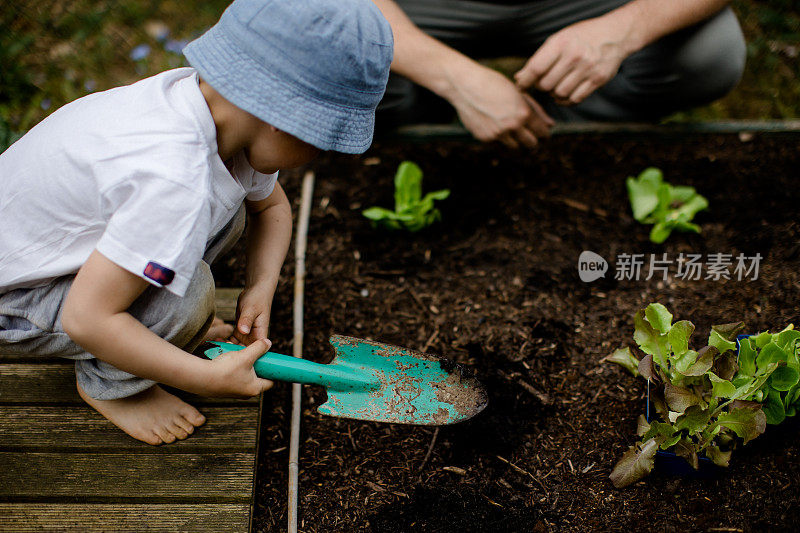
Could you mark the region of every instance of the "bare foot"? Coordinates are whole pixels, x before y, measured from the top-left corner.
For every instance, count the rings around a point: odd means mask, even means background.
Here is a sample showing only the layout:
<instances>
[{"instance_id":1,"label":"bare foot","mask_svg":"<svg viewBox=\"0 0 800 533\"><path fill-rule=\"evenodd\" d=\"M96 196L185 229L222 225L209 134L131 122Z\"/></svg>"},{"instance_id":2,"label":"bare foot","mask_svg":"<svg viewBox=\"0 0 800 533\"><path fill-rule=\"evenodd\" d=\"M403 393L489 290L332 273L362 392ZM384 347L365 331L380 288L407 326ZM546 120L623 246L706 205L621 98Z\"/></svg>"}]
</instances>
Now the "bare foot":
<instances>
[{"instance_id":1,"label":"bare foot","mask_svg":"<svg viewBox=\"0 0 800 533\"><path fill-rule=\"evenodd\" d=\"M233 334L234 330L234 326L226 323L221 319L215 316L210 327L204 338L205 341L227 341Z\"/></svg>"},{"instance_id":2,"label":"bare foot","mask_svg":"<svg viewBox=\"0 0 800 533\"><path fill-rule=\"evenodd\" d=\"M153 445L168 443L187 438L193 432L195 427L202 425L206 419L197 409L156 385L131 397L112 400L99 400L91 398L78 385L77 389L81 397L92 407L126 433L134 438Z\"/></svg>"}]
</instances>

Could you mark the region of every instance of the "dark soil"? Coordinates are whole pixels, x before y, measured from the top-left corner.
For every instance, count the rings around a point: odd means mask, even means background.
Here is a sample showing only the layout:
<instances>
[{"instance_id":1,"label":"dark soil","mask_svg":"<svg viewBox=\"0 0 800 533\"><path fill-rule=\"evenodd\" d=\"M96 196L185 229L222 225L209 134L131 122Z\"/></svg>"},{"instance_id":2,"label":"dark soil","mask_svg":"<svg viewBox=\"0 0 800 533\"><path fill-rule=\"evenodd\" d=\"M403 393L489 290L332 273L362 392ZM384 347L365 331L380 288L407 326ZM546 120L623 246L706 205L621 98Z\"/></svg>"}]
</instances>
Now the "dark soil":
<instances>
[{"instance_id":1,"label":"dark soil","mask_svg":"<svg viewBox=\"0 0 800 533\"><path fill-rule=\"evenodd\" d=\"M315 412L326 396L320 388L306 386L300 461L300 529L305 532L640 531L720 531L797 530L795 513L800 499L800 430L795 420L776 427L733 454L730 468L712 480L676 478L656 473L628 489L615 490L607 476L622 453L635 441L636 418L644 408L645 382L600 359L619 346L632 345L633 312L656 300L668 306L677 319L691 319L697 327L695 347L704 341L712 324L744 320L753 332L800 322L800 190L797 184L800 144L796 138L756 137L743 140L736 136L707 136L678 139L566 136L553 139L534 154L472 144L380 144L361 157L324 156L312 165L317 181L308 239L304 350L307 358L325 363L333 355L326 338L334 332L446 355L473 366L489 391L490 407L471 421L438 429L381 424L324 417ZM668 182L693 185L710 200L711 209L698 215L702 235L673 234L663 246L648 242L648 229L632 220L623 179L651 165L662 168ZM280 384L266 396L257 481L255 531L280 531L286 529L289 386ZM634 280L614 280L614 260L621 253L665 254L674 261L680 253L762 254L757 281L679 280L673 264L669 279ZM451 188L452 196L441 204L442 222L418 234L390 233L372 229L359 210L373 205L392 206L394 169L405 158L418 162L425 172L424 190ZM276 352L290 353L293 258L289 256L274 307L271 334ZM607 278L584 284L578 277L577 260L582 250L593 250L612 263ZM244 282L241 246L215 267L220 286L239 286ZM282 183L296 207L299 201L301 171L282 173Z\"/></svg>"}]
</instances>

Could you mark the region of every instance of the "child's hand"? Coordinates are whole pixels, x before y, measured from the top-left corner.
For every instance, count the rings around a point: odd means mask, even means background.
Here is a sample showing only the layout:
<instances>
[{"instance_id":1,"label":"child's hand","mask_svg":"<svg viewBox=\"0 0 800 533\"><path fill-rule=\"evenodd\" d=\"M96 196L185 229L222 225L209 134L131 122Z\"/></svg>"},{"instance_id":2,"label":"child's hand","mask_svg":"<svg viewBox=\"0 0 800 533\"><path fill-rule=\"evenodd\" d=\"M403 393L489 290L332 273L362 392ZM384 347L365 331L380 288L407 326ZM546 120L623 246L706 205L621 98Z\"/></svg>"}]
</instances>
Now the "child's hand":
<instances>
[{"instance_id":1,"label":"child's hand","mask_svg":"<svg viewBox=\"0 0 800 533\"><path fill-rule=\"evenodd\" d=\"M248 346L257 340L263 340L268 342L268 335L271 305L273 294L266 289L259 286L245 287L238 299L236 327L232 336L238 343Z\"/></svg>"},{"instance_id":2,"label":"child's hand","mask_svg":"<svg viewBox=\"0 0 800 533\"><path fill-rule=\"evenodd\" d=\"M214 397L249 398L255 396L272 387L272 381L258 377L255 372L253 366L256 360L262 355L268 351L271 346L271 340L257 340L247 347L239 351L227 352L218 356L212 360L213 372L208 394Z\"/></svg>"}]
</instances>

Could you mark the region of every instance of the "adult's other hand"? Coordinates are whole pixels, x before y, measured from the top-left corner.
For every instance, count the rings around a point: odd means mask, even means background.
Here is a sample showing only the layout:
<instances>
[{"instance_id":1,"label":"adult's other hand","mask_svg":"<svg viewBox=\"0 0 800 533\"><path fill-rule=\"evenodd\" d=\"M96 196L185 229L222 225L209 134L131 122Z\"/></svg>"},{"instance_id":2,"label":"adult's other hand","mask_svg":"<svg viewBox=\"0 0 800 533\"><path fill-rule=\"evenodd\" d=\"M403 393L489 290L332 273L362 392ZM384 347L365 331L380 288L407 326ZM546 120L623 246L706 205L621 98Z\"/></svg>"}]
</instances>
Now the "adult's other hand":
<instances>
[{"instance_id":1,"label":"adult's other hand","mask_svg":"<svg viewBox=\"0 0 800 533\"><path fill-rule=\"evenodd\" d=\"M581 102L615 76L622 62L630 53L630 45L624 34L605 17L600 17L579 22L569 26L550 36L519 71L514 76L518 87L523 90L534 88L550 94L559 105L573 105Z\"/></svg>"}]
</instances>

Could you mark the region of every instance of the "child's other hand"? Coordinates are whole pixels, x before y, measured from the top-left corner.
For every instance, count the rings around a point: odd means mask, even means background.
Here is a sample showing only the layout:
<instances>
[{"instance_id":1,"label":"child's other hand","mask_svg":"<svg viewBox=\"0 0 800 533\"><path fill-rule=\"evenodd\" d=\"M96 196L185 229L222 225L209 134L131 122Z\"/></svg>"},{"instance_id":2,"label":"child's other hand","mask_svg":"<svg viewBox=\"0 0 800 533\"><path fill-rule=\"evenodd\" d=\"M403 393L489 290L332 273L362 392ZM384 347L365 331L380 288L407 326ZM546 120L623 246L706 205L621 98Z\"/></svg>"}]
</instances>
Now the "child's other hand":
<instances>
[{"instance_id":1,"label":"child's other hand","mask_svg":"<svg viewBox=\"0 0 800 533\"><path fill-rule=\"evenodd\" d=\"M239 398L249 398L255 396L272 387L272 381L258 377L255 372L253 366L256 360L262 355L268 351L271 346L271 340L257 340L242 350L227 352L218 356L212 360L213 372L208 394L214 397Z\"/></svg>"},{"instance_id":2,"label":"child's other hand","mask_svg":"<svg viewBox=\"0 0 800 533\"><path fill-rule=\"evenodd\" d=\"M272 292L258 286L245 288L239 296L237 304L237 315L236 326L232 336L239 343L248 346L257 340L267 341L268 335L272 296Z\"/></svg>"}]
</instances>

